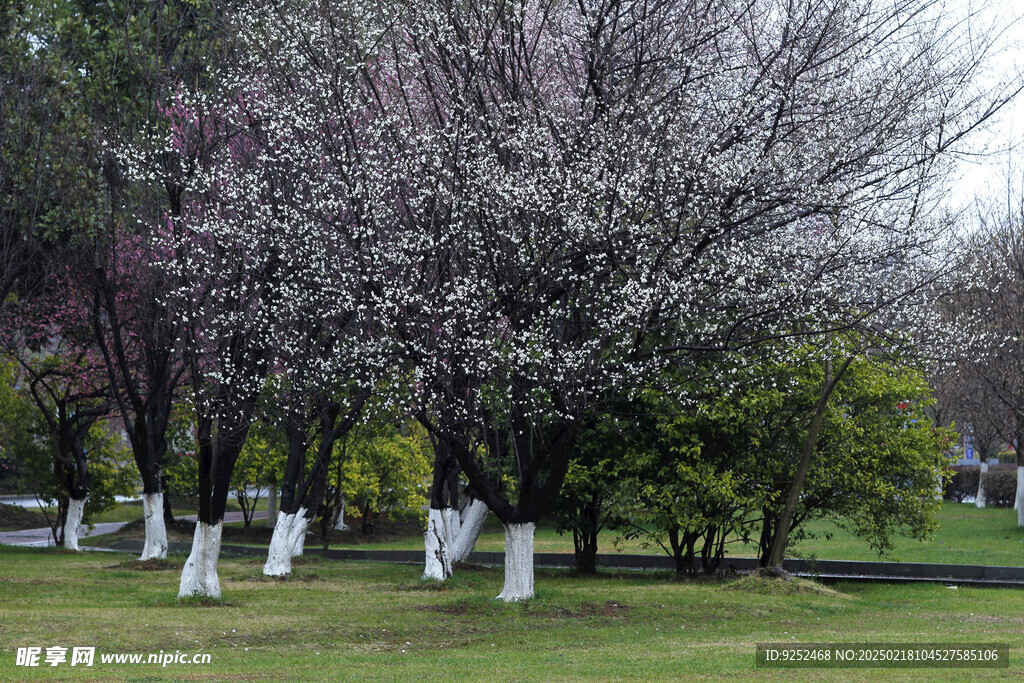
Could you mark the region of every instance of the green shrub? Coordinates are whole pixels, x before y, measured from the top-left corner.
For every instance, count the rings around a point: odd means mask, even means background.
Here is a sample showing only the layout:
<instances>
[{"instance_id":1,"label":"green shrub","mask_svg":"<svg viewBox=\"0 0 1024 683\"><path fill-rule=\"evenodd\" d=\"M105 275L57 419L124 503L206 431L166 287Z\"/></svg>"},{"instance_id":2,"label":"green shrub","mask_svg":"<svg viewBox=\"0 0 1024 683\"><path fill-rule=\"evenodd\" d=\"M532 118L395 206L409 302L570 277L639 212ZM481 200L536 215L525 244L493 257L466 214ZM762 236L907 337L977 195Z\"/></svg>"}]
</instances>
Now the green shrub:
<instances>
[{"instance_id":1,"label":"green shrub","mask_svg":"<svg viewBox=\"0 0 1024 683\"><path fill-rule=\"evenodd\" d=\"M1016 494L1016 467L1012 465L999 465L991 467L986 475L986 501L988 506L1002 508L1013 507Z\"/></svg>"},{"instance_id":2,"label":"green shrub","mask_svg":"<svg viewBox=\"0 0 1024 683\"><path fill-rule=\"evenodd\" d=\"M1001 508L1014 506L1017 481L1016 476L1016 466L1011 464L991 465L986 475L986 505ZM965 498L972 498L977 495L980 471L980 466L953 466L953 476L946 480L944 494L945 498L954 502L963 502Z\"/></svg>"},{"instance_id":3,"label":"green shrub","mask_svg":"<svg viewBox=\"0 0 1024 683\"><path fill-rule=\"evenodd\" d=\"M944 494L945 498L954 502L963 502L965 498L975 496L977 492L980 468L976 466L952 466L952 475L945 480Z\"/></svg>"}]
</instances>

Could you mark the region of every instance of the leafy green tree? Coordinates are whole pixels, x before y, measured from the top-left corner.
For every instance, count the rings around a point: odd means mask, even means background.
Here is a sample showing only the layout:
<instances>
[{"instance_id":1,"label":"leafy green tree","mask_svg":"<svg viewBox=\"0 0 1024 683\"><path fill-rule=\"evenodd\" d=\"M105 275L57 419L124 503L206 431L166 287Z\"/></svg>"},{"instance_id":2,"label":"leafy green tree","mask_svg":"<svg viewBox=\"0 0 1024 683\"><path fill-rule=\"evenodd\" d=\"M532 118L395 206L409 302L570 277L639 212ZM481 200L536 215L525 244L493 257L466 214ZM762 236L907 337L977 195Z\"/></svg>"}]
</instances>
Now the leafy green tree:
<instances>
[{"instance_id":1,"label":"leafy green tree","mask_svg":"<svg viewBox=\"0 0 1024 683\"><path fill-rule=\"evenodd\" d=\"M61 462L51 429L41 416L38 409L15 384L17 376L12 364L0 364L0 480L6 492L34 495L40 502L56 543L63 544L63 530L70 497L67 483L61 473L66 464ZM113 430L110 421L96 421L90 425L83 441L83 448L89 463L89 493L85 503L83 521L88 524L92 517L117 505L116 496L133 496L137 480L130 453L119 433ZM52 514L46 507L56 507Z\"/></svg>"},{"instance_id":2,"label":"leafy green tree","mask_svg":"<svg viewBox=\"0 0 1024 683\"><path fill-rule=\"evenodd\" d=\"M619 528L626 523L622 513L629 505L623 499L625 488L622 480L627 459L622 456L634 448L635 440L644 427L635 414L625 411L620 414L611 414L592 419L587 424L576 443L574 456L568 467L565 480L553 513L558 533L569 532L573 535L576 571L580 573L596 573L596 556L598 548L598 535L602 530Z\"/></svg>"},{"instance_id":3,"label":"leafy green tree","mask_svg":"<svg viewBox=\"0 0 1024 683\"><path fill-rule=\"evenodd\" d=\"M827 371L807 347L794 351L792 363L774 362L736 369L743 377L729 393L693 393L686 405L664 394L649 390L635 401L628 418L606 417L597 428L583 434L559 507L559 526L574 531L574 537L591 536L590 545L596 551L596 529L605 526L661 548L676 561L677 573L714 572L722 567L727 544L756 538L762 565L768 563L781 515L811 429ZM825 517L867 541L881 554L891 550L895 534L923 538L932 531L938 503L934 488L949 464L944 453L954 438L951 430L936 428L924 413L932 402L930 389L921 371L894 360L855 356L830 392L791 528L795 538L801 538L806 520ZM590 552L577 541L578 558Z\"/></svg>"},{"instance_id":4,"label":"leafy green tree","mask_svg":"<svg viewBox=\"0 0 1024 683\"><path fill-rule=\"evenodd\" d=\"M36 435L46 434L46 428L33 403L18 386L18 376L15 362L0 360L0 493L15 493L27 491L35 472L30 469L30 463L47 460L50 452L43 439Z\"/></svg>"},{"instance_id":5,"label":"leafy green tree","mask_svg":"<svg viewBox=\"0 0 1024 683\"><path fill-rule=\"evenodd\" d=\"M946 452L957 436L951 429L936 427L925 413L933 401L930 388L921 370L898 363L867 357L854 360L835 389L827 407L816 452L808 468L807 481L794 517L793 529L812 517L827 517L867 542L880 553L890 552L894 535L924 538L935 529L934 517L941 503L935 489L950 467ZM779 491L785 490L797 468L798 454L806 428L806 420L800 428L782 431L774 453L772 486ZM804 420L814 401L814 393L825 377L821 364L806 364L790 375L794 385L789 404L803 407ZM760 545L761 563L766 565L782 510L779 497L765 507Z\"/></svg>"},{"instance_id":6,"label":"leafy green tree","mask_svg":"<svg viewBox=\"0 0 1024 683\"><path fill-rule=\"evenodd\" d=\"M238 503L243 512L244 524L247 529L250 525L261 493L281 480L287 457L287 448L282 431L262 422L257 422L250 429L249 435L240 453L232 474L232 483Z\"/></svg>"},{"instance_id":7,"label":"leafy green tree","mask_svg":"<svg viewBox=\"0 0 1024 683\"><path fill-rule=\"evenodd\" d=\"M776 494L763 484L764 446L768 438L764 418L780 407L774 396L754 392L702 397L694 410L664 396L650 391L641 403L646 407L645 428L637 434L633 447L626 450L620 469L623 474L621 499L628 503L621 526L624 535L659 546L675 560L677 575L695 573L698 554L704 573L713 573L721 567L727 542L747 538L755 524L751 517Z\"/></svg>"},{"instance_id":8,"label":"leafy green tree","mask_svg":"<svg viewBox=\"0 0 1024 683\"><path fill-rule=\"evenodd\" d=\"M432 450L425 430L411 422L398 425L390 424L375 428L368 426L359 428L346 446L347 455L341 468L344 496L350 511L362 517L362 534L371 534L378 515L393 510L416 510L427 501L427 480L432 470Z\"/></svg>"}]
</instances>

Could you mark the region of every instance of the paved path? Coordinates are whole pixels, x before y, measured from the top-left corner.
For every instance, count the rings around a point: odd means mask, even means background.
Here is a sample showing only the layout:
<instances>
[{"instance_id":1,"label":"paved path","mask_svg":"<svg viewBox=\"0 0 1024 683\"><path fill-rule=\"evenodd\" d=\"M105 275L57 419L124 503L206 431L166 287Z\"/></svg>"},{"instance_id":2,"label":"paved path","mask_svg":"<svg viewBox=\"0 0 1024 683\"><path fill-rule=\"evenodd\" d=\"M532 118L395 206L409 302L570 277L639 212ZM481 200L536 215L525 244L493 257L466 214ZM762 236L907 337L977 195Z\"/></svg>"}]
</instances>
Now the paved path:
<instances>
[{"instance_id":1,"label":"paved path","mask_svg":"<svg viewBox=\"0 0 1024 683\"><path fill-rule=\"evenodd\" d=\"M38 499L34 496L18 495L0 495L0 504L31 508L38 508L40 504ZM247 492L250 497L266 498L266 488L247 487ZM121 503L134 502L141 501L141 496L137 494L132 496L115 495L116 502ZM50 505L56 505L56 501L50 501Z\"/></svg>"},{"instance_id":2,"label":"paved path","mask_svg":"<svg viewBox=\"0 0 1024 683\"><path fill-rule=\"evenodd\" d=\"M22 496L6 495L0 497L0 504L4 504L18 507L31 508L38 508L40 504L39 500L33 496ZM128 496L116 495L115 499L117 503L135 502L141 500L141 496ZM50 501L50 505L56 505L54 501Z\"/></svg>"},{"instance_id":3,"label":"paved path","mask_svg":"<svg viewBox=\"0 0 1024 683\"><path fill-rule=\"evenodd\" d=\"M54 543L50 528L40 528L27 530L0 532L0 544L23 546L40 547L52 546ZM128 522L111 522L109 523L99 523L92 529L85 525L80 526L80 538L116 532ZM225 513L225 522L236 522L243 521L243 514L239 511ZM254 515L254 520L266 519L267 511L257 511ZM197 521L197 515L187 515L176 519L193 522Z\"/></svg>"}]
</instances>

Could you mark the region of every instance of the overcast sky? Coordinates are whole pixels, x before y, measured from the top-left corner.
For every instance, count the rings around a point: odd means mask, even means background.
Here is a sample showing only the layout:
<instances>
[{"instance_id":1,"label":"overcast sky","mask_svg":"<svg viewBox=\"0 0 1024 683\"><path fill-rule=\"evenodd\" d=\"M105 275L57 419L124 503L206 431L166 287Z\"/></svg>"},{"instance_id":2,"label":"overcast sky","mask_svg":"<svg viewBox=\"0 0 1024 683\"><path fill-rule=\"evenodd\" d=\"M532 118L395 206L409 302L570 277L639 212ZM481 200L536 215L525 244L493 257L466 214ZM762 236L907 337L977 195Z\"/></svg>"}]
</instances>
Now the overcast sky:
<instances>
[{"instance_id":1,"label":"overcast sky","mask_svg":"<svg viewBox=\"0 0 1024 683\"><path fill-rule=\"evenodd\" d=\"M989 153L983 158L964 160L960 163L959 177L949 196L951 203L958 206L968 203L976 196L1001 191L1005 186L1004 179L1008 161L1013 154L1024 163L1024 93L1007 106L998 118L973 140L975 149ZM1024 76L1024 0L950 0L950 6L958 6L961 11L976 10L982 30L987 26L1001 33L999 44L1000 50L995 56L990 78L994 86L1000 76Z\"/></svg>"}]
</instances>

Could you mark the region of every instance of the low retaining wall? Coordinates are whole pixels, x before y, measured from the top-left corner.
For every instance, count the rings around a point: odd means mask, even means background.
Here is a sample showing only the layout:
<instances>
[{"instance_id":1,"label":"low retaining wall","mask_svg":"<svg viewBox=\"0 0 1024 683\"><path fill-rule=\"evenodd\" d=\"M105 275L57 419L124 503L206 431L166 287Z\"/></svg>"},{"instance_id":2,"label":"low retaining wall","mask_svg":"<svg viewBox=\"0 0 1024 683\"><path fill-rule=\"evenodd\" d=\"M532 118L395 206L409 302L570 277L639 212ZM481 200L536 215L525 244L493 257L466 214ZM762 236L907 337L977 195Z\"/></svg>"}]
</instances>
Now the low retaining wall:
<instances>
[{"instance_id":1,"label":"low retaining wall","mask_svg":"<svg viewBox=\"0 0 1024 683\"><path fill-rule=\"evenodd\" d=\"M885 562L786 559L784 568L795 575L826 580L939 582L949 584L980 585L1003 587L1024 587L1024 567ZM358 560L418 565L424 562L424 550L379 550L331 549L325 552L319 549L307 548L305 554L318 555L334 560ZM665 555L597 554L596 565L601 568L641 571L675 571L675 560ZM534 553L535 567L556 568L575 568L574 555L561 553ZM473 552L468 559L471 563L494 566L504 565L504 552ZM723 569L746 573L756 568L756 560L752 558L725 558ZM222 552L240 555L266 556L267 548L223 544ZM122 540L113 545L113 549L129 552L142 552L142 541ZM167 551L174 553L188 553L191 549L191 543L171 542Z\"/></svg>"}]
</instances>

